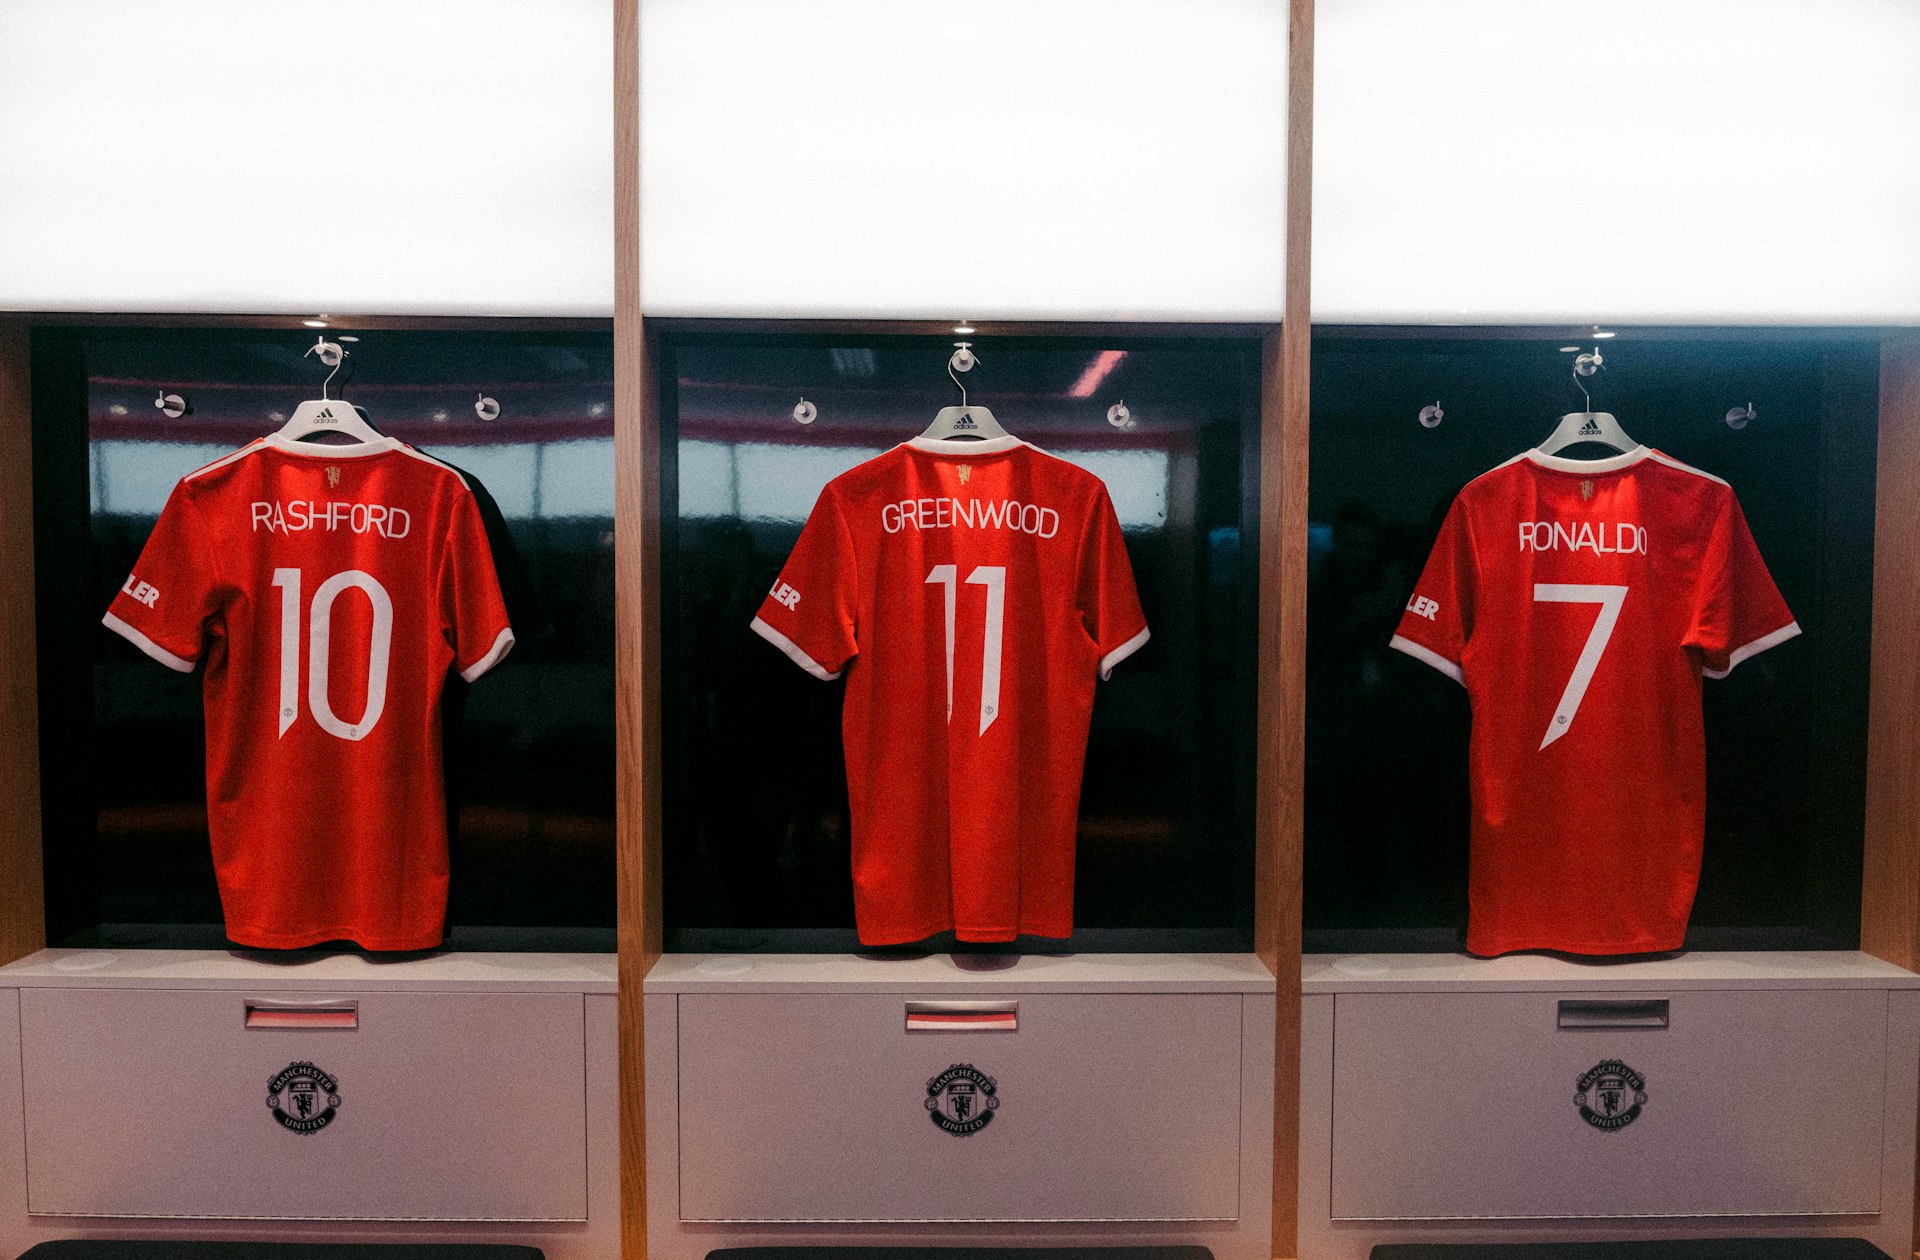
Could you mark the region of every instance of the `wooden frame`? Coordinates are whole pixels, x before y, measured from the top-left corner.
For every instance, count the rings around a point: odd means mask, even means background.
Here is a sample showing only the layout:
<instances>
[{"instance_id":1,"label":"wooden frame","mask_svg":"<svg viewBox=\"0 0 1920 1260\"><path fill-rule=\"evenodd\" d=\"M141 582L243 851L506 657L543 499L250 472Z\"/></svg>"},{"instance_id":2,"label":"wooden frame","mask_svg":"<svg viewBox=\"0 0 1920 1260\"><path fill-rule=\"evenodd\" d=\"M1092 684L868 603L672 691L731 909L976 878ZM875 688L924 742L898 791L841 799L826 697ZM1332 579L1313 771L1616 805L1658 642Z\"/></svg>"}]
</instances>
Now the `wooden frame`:
<instances>
[{"instance_id":1,"label":"wooden frame","mask_svg":"<svg viewBox=\"0 0 1920 1260\"><path fill-rule=\"evenodd\" d=\"M0 964L16 960L45 946L40 799L37 661L34 573L29 330L24 318L0 318L0 442L11 454L0 466L0 554L10 578L11 595L0 603L0 660L7 662L0 674L0 739L5 741L0 760L0 806Z\"/></svg>"}]
</instances>

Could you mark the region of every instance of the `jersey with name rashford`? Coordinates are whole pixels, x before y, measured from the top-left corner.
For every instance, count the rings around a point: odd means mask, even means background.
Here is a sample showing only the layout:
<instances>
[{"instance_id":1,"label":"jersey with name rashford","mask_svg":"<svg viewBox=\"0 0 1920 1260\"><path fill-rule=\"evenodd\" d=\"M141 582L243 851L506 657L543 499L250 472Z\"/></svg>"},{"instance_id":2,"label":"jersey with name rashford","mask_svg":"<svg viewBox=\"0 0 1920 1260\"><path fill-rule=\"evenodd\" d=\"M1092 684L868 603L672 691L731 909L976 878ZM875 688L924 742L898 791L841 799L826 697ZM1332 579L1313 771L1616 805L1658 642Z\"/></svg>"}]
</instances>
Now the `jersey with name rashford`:
<instances>
[{"instance_id":1,"label":"jersey with name rashford","mask_svg":"<svg viewBox=\"0 0 1920 1260\"><path fill-rule=\"evenodd\" d=\"M1526 453L1468 483L1452 504L1392 644L1466 685L1471 699L1470 788L1472 802L1467 949L1481 956L1534 948L1592 955L1680 949L1697 886L1704 835L1705 750L1701 702L1701 676L1723 677L1742 661L1800 632L1768 572L1729 484L1644 446L1615 457L1589 461Z\"/></svg>"},{"instance_id":2,"label":"jersey with name rashford","mask_svg":"<svg viewBox=\"0 0 1920 1260\"><path fill-rule=\"evenodd\" d=\"M392 439L344 447L294 443L275 435L189 474L177 484L104 622L162 664L184 672L204 662L208 824L228 937L241 945L292 949L343 938L374 950L429 949L442 939L449 876L441 740L441 695L450 668L471 682L496 664L514 644L476 499L459 472Z\"/></svg>"},{"instance_id":3,"label":"jersey with name rashford","mask_svg":"<svg viewBox=\"0 0 1920 1260\"><path fill-rule=\"evenodd\" d=\"M905 943L951 929L963 941L1009 941L1021 933L1064 938L1071 930L1078 803L1096 682L1149 638L1121 531L1105 486L1097 476L1010 436L983 441L914 439L828 482L752 628L822 680L847 675L842 730L850 801L853 875L858 936L866 944Z\"/></svg>"}]
</instances>

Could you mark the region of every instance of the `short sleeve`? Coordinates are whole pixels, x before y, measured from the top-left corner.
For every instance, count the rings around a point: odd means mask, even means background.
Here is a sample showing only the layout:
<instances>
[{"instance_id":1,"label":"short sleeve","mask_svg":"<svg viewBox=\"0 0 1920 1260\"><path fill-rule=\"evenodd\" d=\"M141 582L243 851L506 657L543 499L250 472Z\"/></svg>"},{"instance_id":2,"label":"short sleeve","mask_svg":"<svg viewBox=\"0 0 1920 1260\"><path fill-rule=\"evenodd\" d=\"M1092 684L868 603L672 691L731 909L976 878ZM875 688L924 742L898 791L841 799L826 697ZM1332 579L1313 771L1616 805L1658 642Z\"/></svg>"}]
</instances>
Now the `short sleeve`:
<instances>
[{"instance_id":1,"label":"short sleeve","mask_svg":"<svg viewBox=\"0 0 1920 1260\"><path fill-rule=\"evenodd\" d=\"M202 656L210 623L219 612L220 586L213 559L218 550L208 533L205 517L189 495L185 481L175 485L135 565L112 600L102 622L159 663L181 672L191 671Z\"/></svg>"},{"instance_id":2,"label":"short sleeve","mask_svg":"<svg viewBox=\"0 0 1920 1260\"><path fill-rule=\"evenodd\" d=\"M1701 555L1693 621L1686 645L1701 653L1703 674L1720 679L1745 659L1798 635L1801 631L1765 565L1735 495L1726 492Z\"/></svg>"},{"instance_id":3,"label":"short sleeve","mask_svg":"<svg viewBox=\"0 0 1920 1260\"><path fill-rule=\"evenodd\" d=\"M470 683L487 673L508 654L515 642L483 522L472 494L462 489L453 510L441 580L441 600L446 634L455 651L454 666L463 680Z\"/></svg>"},{"instance_id":4,"label":"short sleeve","mask_svg":"<svg viewBox=\"0 0 1920 1260\"><path fill-rule=\"evenodd\" d=\"M1078 605L1086 627L1099 652L1099 677L1108 680L1114 667L1148 642L1149 632L1139 600L1129 558L1115 510L1103 485L1092 503L1079 565Z\"/></svg>"},{"instance_id":5,"label":"short sleeve","mask_svg":"<svg viewBox=\"0 0 1920 1260\"><path fill-rule=\"evenodd\" d=\"M856 653L858 570L852 536L835 490L830 484L820 495L792 551L750 626L811 675L824 680L836 679Z\"/></svg>"},{"instance_id":6,"label":"short sleeve","mask_svg":"<svg viewBox=\"0 0 1920 1260\"><path fill-rule=\"evenodd\" d=\"M1475 570L1471 533L1462 503L1456 497L1445 518L1425 566L1389 645L1431 666L1455 681L1465 684L1462 657L1473 626Z\"/></svg>"}]
</instances>

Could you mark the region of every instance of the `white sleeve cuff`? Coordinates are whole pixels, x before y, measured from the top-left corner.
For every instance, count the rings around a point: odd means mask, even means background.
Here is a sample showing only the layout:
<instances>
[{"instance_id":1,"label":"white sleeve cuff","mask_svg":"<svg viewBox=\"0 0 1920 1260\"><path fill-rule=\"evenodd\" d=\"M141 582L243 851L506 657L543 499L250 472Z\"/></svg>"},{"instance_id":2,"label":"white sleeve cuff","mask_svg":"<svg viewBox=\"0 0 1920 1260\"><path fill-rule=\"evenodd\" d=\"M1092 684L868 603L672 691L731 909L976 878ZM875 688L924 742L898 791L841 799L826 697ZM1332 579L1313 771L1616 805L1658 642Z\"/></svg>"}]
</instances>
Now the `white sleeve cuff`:
<instances>
[{"instance_id":1,"label":"white sleeve cuff","mask_svg":"<svg viewBox=\"0 0 1920 1260\"><path fill-rule=\"evenodd\" d=\"M191 672L195 666L195 661L181 657L163 648L141 631L109 611L102 619L104 625L126 639L155 661L179 672Z\"/></svg>"},{"instance_id":2,"label":"white sleeve cuff","mask_svg":"<svg viewBox=\"0 0 1920 1260\"><path fill-rule=\"evenodd\" d=\"M1800 634L1801 630L1796 620L1731 652L1726 670L1702 669L1705 676L1716 679L1724 678L1743 661Z\"/></svg>"},{"instance_id":3,"label":"white sleeve cuff","mask_svg":"<svg viewBox=\"0 0 1920 1260\"><path fill-rule=\"evenodd\" d=\"M831 681L840 677L840 673L828 671L785 635L756 615L751 625L752 629L783 652L798 665L814 676L824 681Z\"/></svg>"},{"instance_id":4,"label":"white sleeve cuff","mask_svg":"<svg viewBox=\"0 0 1920 1260\"><path fill-rule=\"evenodd\" d=\"M464 682L472 683L496 666L508 653L517 641L510 627L501 630L486 655L472 665L460 671L460 676Z\"/></svg>"},{"instance_id":5,"label":"white sleeve cuff","mask_svg":"<svg viewBox=\"0 0 1920 1260\"><path fill-rule=\"evenodd\" d=\"M1464 674L1461 666L1438 653L1414 641L1397 634L1391 638L1389 646L1429 665L1454 681L1464 686Z\"/></svg>"},{"instance_id":6,"label":"white sleeve cuff","mask_svg":"<svg viewBox=\"0 0 1920 1260\"><path fill-rule=\"evenodd\" d=\"M1099 676L1101 680L1109 680L1114 667L1131 655L1147 642L1150 636L1150 630L1144 626L1140 632L1104 656L1099 663Z\"/></svg>"}]
</instances>

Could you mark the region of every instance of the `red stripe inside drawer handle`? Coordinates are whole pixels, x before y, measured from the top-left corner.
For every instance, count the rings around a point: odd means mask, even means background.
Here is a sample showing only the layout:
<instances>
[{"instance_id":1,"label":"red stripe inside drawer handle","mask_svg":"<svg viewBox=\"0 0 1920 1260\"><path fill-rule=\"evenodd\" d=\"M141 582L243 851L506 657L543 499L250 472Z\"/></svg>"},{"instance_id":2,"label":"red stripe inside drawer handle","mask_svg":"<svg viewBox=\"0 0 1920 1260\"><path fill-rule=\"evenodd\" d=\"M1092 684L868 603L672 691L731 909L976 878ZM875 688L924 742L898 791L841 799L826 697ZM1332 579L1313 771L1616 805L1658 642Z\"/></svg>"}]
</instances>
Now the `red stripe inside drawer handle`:
<instances>
[{"instance_id":1,"label":"red stripe inside drawer handle","mask_svg":"<svg viewBox=\"0 0 1920 1260\"><path fill-rule=\"evenodd\" d=\"M906 1031L911 1032L1018 1032L1018 1012L1016 1003L929 1003L908 1003L906 1013Z\"/></svg>"},{"instance_id":2,"label":"red stripe inside drawer handle","mask_svg":"<svg viewBox=\"0 0 1920 1260\"><path fill-rule=\"evenodd\" d=\"M247 1003L245 1026L250 1029L357 1029L357 1007L353 1005L334 1005L318 1007L281 1006Z\"/></svg>"}]
</instances>

